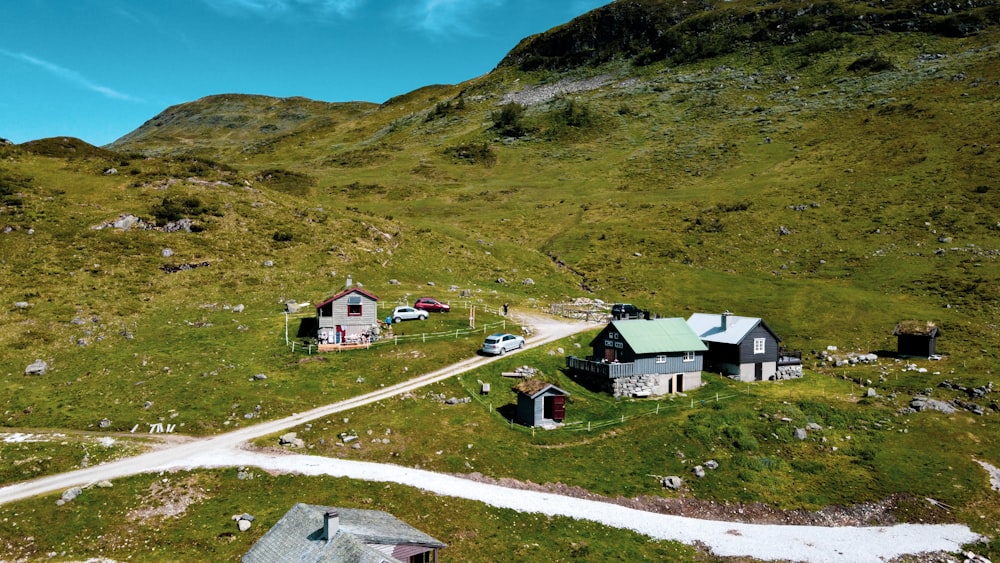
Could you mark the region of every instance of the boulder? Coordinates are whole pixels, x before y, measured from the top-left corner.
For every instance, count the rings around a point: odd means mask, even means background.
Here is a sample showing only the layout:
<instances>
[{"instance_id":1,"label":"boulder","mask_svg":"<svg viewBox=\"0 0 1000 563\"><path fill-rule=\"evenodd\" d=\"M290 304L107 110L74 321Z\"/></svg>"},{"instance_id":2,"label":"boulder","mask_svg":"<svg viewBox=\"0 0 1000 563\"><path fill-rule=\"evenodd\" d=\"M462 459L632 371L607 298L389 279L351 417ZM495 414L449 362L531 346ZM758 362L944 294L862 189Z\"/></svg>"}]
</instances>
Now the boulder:
<instances>
[{"instance_id":1,"label":"boulder","mask_svg":"<svg viewBox=\"0 0 1000 563\"><path fill-rule=\"evenodd\" d=\"M17 309L26 309L30 307L30 303L25 301L19 301L14 303L14 307Z\"/></svg>"},{"instance_id":2,"label":"boulder","mask_svg":"<svg viewBox=\"0 0 1000 563\"><path fill-rule=\"evenodd\" d=\"M46 362L40 359L36 359L32 364L28 365L25 369L25 375L45 375L49 366Z\"/></svg>"},{"instance_id":3,"label":"boulder","mask_svg":"<svg viewBox=\"0 0 1000 563\"><path fill-rule=\"evenodd\" d=\"M805 440L807 437L807 433L806 429L802 428L796 428L794 432L794 434L795 438L801 441L801 440Z\"/></svg>"},{"instance_id":4,"label":"boulder","mask_svg":"<svg viewBox=\"0 0 1000 563\"><path fill-rule=\"evenodd\" d=\"M683 484L683 480L677 476L668 476L662 478L662 486L669 489L674 490L680 489Z\"/></svg>"},{"instance_id":5,"label":"boulder","mask_svg":"<svg viewBox=\"0 0 1000 563\"><path fill-rule=\"evenodd\" d=\"M714 460L707 460L703 465L707 468L711 470L716 470L719 466L718 462Z\"/></svg>"},{"instance_id":6,"label":"boulder","mask_svg":"<svg viewBox=\"0 0 1000 563\"><path fill-rule=\"evenodd\" d=\"M174 255L174 251L170 248L163 248L161 251L161 256L166 258L170 257Z\"/></svg>"},{"instance_id":7,"label":"boulder","mask_svg":"<svg viewBox=\"0 0 1000 563\"><path fill-rule=\"evenodd\" d=\"M706 473L704 467L700 465L698 465L693 468L693 473L694 473L696 477L701 478L705 477Z\"/></svg>"},{"instance_id":8,"label":"boulder","mask_svg":"<svg viewBox=\"0 0 1000 563\"><path fill-rule=\"evenodd\" d=\"M279 444L283 446L288 446L298 448L305 447L304 440L297 437L297 433L293 432L289 432L279 437Z\"/></svg>"},{"instance_id":9,"label":"boulder","mask_svg":"<svg viewBox=\"0 0 1000 563\"><path fill-rule=\"evenodd\" d=\"M936 400L925 396L915 396L911 402L910 406L916 411L935 410L947 414L952 414L956 412L956 409L951 405L943 401Z\"/></svg>"},{"instance_id":10,"label":"boulder","mask_svg":"<svg viewBox=\"0 0 1000 563\"><path fill-rule=\"evenodd\" d=\"M73 500L81 494L82 494L82 489L79 487L74 487L67 490L62 494L61 498L64 502L68 502Z\"/></svg>"}]
</instances>

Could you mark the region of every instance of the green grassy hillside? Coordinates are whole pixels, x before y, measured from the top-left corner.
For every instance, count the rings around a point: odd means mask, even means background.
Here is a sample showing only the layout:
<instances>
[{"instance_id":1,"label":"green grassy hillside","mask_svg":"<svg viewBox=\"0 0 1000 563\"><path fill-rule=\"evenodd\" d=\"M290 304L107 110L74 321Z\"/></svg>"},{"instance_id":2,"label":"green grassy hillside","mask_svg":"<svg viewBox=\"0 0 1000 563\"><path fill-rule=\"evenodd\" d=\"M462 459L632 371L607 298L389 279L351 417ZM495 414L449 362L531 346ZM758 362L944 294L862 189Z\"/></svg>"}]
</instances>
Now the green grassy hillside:
<instances>
[{"instance_id":1,"label":"green grassy hillside","mask_svg":"<svg viewBox=\"0 0 1000 563\"><path fill-rule=\"evenodd\" d=\"M226 94L171 107L107 148L61 138L0 147L0 424L9 429L44 428L121 432L159 422L178 424L178 431L201 435L295 412L395 382L474 353L481 334L318 357L285 348L285 301L316 303L342 288L348 274L382 298L383 310L426 293L452 302L455 312L398 328L406 334L459 331L468 325L468 307L476 306L479 325L500 321L490 312L506 301L522 311L580 297L633 303L669 317L716 311L763 317L792 349L893 350L895 323L907 319L934 320L944 331L938 349L948 358L898 384L884 370L811 372L795 396L754 398L721 422L683 416L687 448L719 448L729 458L780 457L785 441L745 450L745 436L707 446L701 438L744 425L762 443L777 430L751 422L757 409L782 409L840 420L839 433L890 416L916 393L948 379L972 388L992 381L1000 365L1000 184L1000 65L996 7L893 2L874 8L858 3L685 3L646 0L615 3L519 44L493 72L461 84L429 86L376 105ZM981 490L972 454L1000 464L994 441L960 438L995 432L996 398L986 397L987 416L962 414L918 427L924 442L956 445L927 463L937 471L961 457L960 491L942 492L939 483L887 478L913 469L884 432L832 463L812 451L779 472L793 476L805 466L810 484L837 480L819 467L841 465L878 484L877 494L935 495L976 507L955 517L976 526L999 509ZM748 494L729 484L695 492L704 498L767 502L789 508L873 500L865 490L821 495L801 490L769 467L745 460L756 484ZM76 465L82 454L6 448L7 460L32 460L7 473L11 481ZM856 397L826 401L828 375L881 384L889 402L869 405ZM643 423L629 440L670 442L667 430ZM529 466L493 464L483 472L534 480ZM593 417L616 417L624 407L593 399ZM580 470L573 482L593 489L600 476ZM659 494L644 484L600 492ZM42 377L23 374L37 358L50 365ZM112 225L126 215L143 221L126 229ZM190 232L162 227L190 218ZM428 464L423 453L410 452L405 459ZM550 467L538 475L569 480Z\"/></svg>"}]
</instances>

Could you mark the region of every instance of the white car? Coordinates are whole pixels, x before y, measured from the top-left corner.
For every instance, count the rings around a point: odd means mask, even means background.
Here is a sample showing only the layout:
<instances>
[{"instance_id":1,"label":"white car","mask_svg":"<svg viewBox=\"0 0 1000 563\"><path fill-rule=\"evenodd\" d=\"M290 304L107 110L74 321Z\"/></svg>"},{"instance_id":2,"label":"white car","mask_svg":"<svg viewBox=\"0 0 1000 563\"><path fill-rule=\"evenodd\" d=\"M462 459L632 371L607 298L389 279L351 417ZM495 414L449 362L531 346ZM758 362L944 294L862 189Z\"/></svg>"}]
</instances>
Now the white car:
<instances>
[{"instance_id":1,"label":"white car","mask_svg":"<svg viewBox=\"0 0 1000 563\"><path fill-rule=\"evenodd\" d=\"M391 318L393 323L398 323L405 320L424 320L428 318L429 313L426 311L407 306L398 306L393 311Z\"/></svg>"},{"instance_id":2,"label":"white car","mask_svg":"<svg viewBox=\"0 0 1000 563\"><path fill-rule=\"evenodd\" d=\"M523 337L507 333L495 333L486 338L481 349L483 353L497 355L502 355L509 351L523 348L525 341Z\"/></svg>"}]
</instances>

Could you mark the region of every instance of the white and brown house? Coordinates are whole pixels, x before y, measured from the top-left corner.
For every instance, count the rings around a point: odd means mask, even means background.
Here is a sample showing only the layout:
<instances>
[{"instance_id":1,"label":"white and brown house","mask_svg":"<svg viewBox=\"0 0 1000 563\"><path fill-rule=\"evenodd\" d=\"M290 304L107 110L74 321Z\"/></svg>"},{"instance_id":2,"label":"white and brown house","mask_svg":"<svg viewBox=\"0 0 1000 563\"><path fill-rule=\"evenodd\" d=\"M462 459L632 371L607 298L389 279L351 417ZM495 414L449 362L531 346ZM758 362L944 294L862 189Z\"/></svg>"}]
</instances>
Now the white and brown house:
<instances>
[{"instance_id":1,"label":"white and brown house","mask_svg":"<svg viewBox=\"0 0 1000 563\"><path fill-rule=\"evenodd\" d=\"M359 344L379 329L378 297L367 290L349 283L348 287L316 305L317 321L317 338L321 346L332 344Z\"/></svg>"}]
</instances>

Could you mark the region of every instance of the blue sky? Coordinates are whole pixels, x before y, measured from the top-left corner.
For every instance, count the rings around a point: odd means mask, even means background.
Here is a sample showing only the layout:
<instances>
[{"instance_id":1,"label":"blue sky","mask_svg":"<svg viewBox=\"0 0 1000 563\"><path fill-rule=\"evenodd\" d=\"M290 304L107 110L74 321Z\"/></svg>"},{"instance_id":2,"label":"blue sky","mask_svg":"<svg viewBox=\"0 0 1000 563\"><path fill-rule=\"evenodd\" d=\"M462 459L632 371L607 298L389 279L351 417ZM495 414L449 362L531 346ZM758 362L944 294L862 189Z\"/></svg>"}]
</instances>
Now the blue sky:
<instances>
[{"instance_id":1,"label":"blue sky","mask_svg":"<svg viewBox=\"0 0 1000 563\"><path fill-rule=\"evenodd\" d=\"M214 94L238 93L304 97L333 102L361 100L379 102L426 85L462 82L490 71L521 38L552 28L611 0L3 0L0 6L0 136L16 143L53 136L75 136L97 146L110 143L170 106Z\"/></svg>"}]
</instances>

